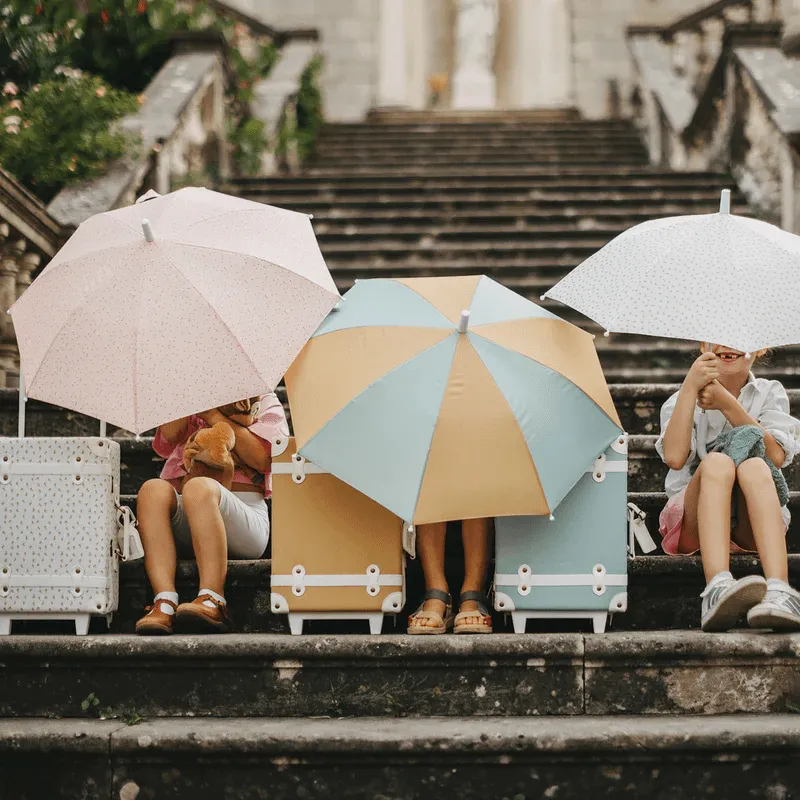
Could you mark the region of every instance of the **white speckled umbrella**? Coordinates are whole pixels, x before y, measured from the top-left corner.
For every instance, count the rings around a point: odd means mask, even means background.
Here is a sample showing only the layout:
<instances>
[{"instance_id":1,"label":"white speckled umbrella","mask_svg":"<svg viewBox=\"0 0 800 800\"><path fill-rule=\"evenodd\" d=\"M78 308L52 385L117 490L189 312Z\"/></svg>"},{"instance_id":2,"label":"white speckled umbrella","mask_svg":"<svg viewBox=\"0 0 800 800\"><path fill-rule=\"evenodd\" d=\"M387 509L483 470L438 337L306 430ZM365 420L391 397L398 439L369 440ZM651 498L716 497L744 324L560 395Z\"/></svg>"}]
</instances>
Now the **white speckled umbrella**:
<instances>
[{"instance_id":1,"label":"white speckled umbrella","mask_svg":"<svg viewBox=\"0 0 800 800\"><path fill-rule=\"evenodd\" d=\"M730 190L724 190L719 213L665 218L650 221L631 227L577 267L543 296L569 305L603 326L607 331L705 341L747 352L800 342L800 237L763 222L730 214Z\"/></svg>"},{"instance_id":2,"label":"white speckled umbrella","mask_svg":"<svg viewBox=\"0 0 800 800\"><path fill-rule=\"evenodd\" d=\"M200 188L185 188L162 197L150 192L135 205L97 215L84 222L12 308L28 396L97 417L137 433L183 416L272 390L313 332L340 298L320 251L308 216Z\"/></svg>"}]
</instances>

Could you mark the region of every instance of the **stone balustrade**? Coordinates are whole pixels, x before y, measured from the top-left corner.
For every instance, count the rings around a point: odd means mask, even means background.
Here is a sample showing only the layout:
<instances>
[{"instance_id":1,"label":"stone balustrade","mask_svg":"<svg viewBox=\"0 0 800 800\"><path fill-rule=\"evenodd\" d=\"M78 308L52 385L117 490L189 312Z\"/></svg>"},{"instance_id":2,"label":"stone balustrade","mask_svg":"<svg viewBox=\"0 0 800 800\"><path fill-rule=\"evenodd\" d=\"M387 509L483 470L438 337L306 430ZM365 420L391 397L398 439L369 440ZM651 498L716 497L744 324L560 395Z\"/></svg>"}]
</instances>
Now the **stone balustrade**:
<instances>
[{"instance_id":1,"label":"stone balustrade","mask_svg":"<svg viewBox=\"0 0 800 800\"><path fill-rule=\"evenodd\" d=\"M228 77L225 59L225 45L222 36L201 34L178 39L174 54L157 74L144 93L139 111L122 122L123 127L135 141L128 156L111 165L108 171L98 178L64 188L47 207L51 215L63 226L75 227L94 214L133 203L144 190L152 188L161 193L168 193L176 181L213 166L223 179L229 172L226 138L225 93Z\"/></svg>"},{"instance_id":2,"label":"stone balustrade","mask_svg":"<svg viewBox=\"0 0 800 800\"><path fill-rule=\"evenodd\" d=\"M282 152L274 146L279 140L281 130L284 126L293 127L296 115L297 98L303 73L319 52L318 37L313 31L304 36L299 36L290 40L283 46L279 60L266 78L255 83L250 108L252 116L264 123L265 132L271 145L263 155L261 173L266 176L279 172L295 172L299 166L299 159L293 142Z\"/></svg>"},{"instance_id":3,"label":"stone balustrade","mask_svg":"<svg viewBox=\"0 0 800 800\"><path fill-rule=\"evenodd\" d=\"M0 169L0 388L18 386L19 376L19 358L11 317L5 313L28 286L39 267L55 253L63 241L64 235L61 227L48 213L38 200L21 186L7 173Z\"/></svg>"},{"instance_id":4,"label":"stone balustrade","mask_svg":"<svg viewBox=\"0 0 800 800\"><path fill-rule=\"evenodd\" d=\"M795 147L800 131L800 62L782 50L783 23L778 0L720 0L663 28L630 28L627 35L637 80L634 101L636 123L645 140L652 164L678 170L729 170L758 216L800 233L800 163Z\"/></svg>"}]
</instances>

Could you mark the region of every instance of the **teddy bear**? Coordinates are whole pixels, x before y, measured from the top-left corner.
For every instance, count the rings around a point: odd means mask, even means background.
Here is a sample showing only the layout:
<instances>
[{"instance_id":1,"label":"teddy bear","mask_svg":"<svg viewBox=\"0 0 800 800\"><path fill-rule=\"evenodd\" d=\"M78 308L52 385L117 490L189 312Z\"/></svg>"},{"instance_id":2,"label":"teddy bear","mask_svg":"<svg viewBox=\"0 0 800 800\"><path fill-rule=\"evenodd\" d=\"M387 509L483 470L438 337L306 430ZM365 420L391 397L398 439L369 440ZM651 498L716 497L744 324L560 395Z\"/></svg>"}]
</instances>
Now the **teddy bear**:
<instances>
[{"instance_id":1,"label":"teddy bear","mask_svg":"<svg viewBox=\"0 0 800 800\"><path fill-rule=\"evenodd\" d=\"M233 429L227 422L219 422L210 427L201 428L190 436L184 448L183 463L187 473L184 482L191 478L200 476L213 478L228 490L232 487L235 469L232 451L237 441Z\"/></svg>"}]
</instances>

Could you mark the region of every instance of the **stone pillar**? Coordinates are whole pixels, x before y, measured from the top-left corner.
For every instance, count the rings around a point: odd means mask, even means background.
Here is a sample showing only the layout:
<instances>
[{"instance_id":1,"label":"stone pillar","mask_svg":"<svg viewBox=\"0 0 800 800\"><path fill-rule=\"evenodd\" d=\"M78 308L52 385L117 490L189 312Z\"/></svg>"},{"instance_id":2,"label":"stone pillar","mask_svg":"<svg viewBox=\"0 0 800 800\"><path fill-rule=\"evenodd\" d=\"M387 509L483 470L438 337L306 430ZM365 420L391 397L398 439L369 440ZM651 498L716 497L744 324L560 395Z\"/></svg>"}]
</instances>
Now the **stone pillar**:
<instances>
[{"instance_id":1,"label":"stone pillar","mask_svg":"<svg viewBox=\"0 0 800 800\"><path fill-rule=\"evenodd\" d=\"M408 75L406 25L407 12L406 0L380 0L379 47L379 71L377 107L405 107L407 103L407 83Z\"/></svg>"},{"instance_id":2,"label":"stone pillar","mask_svg":"<svg viewBox=\"0 0 800 800\"><path fill-rule=\"evenodd\" d=\"M456 23L456 68L453 82L452 107L457 110L471 110L494 109L498 100L494 67L495 43L499 19L499 0L459 0Z\"/></svg>"},{"instance_id":3,"label":"stone pillar","mask_svg":"<svg viewBox=\"0 0 800 800\"><path fill-rule=\"evenodd\" d=\"M416 110L422 110L426 108L428 103L428 77L430 73L430 54L429 41L431 37L430 21L426 4L430 0L406 0L406 68L407 66L405 104L409 107Z\"/></svg>"},{"instance_id":4,"label":"stone pillar","mask_svg":"<svg viewBox=\"0 0 800 800\"><path fill-rule=\"evenodd\" d=\"M13 304L17 298L16 283L19 259L26 248L26 243L22 238L9 244L5 240L0 267L0 386L7 387L12 386L18 378L18 354L12 319L6 312ZM8 238L8 226L3 225L3 240Z\"/></svg>"},{"instance_id":5,"label":"stone pillar","mask_svg":"<svg viewBox=\"0 0 800 800\"><path fill-rule=\"evenodd\" d=\"M515 0L515 97L514 106L520 108L564 108L574 105L572 43L570 15L567 0Z\"/></svg>"}]
</instances>

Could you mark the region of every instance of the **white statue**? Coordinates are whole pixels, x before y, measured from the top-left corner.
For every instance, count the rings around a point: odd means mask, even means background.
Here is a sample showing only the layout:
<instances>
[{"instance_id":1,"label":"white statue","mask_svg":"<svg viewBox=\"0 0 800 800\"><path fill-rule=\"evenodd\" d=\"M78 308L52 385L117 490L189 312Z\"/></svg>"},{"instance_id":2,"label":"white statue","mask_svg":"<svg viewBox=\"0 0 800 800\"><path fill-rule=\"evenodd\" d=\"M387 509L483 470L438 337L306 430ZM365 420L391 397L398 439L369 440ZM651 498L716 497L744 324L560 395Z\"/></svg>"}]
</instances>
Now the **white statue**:
<instances>
[{"instance_id":1,"label":"white statue","mask_svg":"<svg viewBox=\"0 0 800 800\"><path fill-rule=\"evenodd\" d=\"M481 71L492 71L496 36L499 17L499 0L458 0L458 11L456 37L457 45L457 69L480 67Z\"/></svg>"},{"instance_id":2,"label":"white statue","mask_svg":"<svg viewBox=\"0 0 800 800\"><path fill-rule=\"evenodd\" d=\"M458 0L458 14L456 28L456 68L453 84L453 107L457 109L487 109L494 108L496 103L496 83L493 68L495 46L499 17L499 0Z\"/></svg>"}]
</instances>

